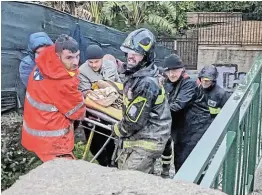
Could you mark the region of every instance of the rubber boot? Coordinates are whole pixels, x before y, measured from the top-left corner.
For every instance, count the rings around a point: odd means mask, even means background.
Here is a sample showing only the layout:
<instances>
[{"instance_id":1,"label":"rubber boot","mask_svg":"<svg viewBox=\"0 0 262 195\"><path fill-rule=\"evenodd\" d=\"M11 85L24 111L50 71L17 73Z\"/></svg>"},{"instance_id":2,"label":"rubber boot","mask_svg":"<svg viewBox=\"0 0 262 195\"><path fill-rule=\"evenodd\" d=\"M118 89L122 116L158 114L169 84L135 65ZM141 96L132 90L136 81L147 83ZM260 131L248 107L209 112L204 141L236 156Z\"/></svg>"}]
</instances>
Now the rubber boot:
<instances>
[{"instance_id":1,"label":"rubber boot","mask_svg":"<svg viewBox=\"0 0 262 195\"><path fill-rule=\"evenodd\" d=\"M163 167L161 175L162 178L170 178L170 173L169 175L170 168L170 164L167 164L163 165Z\"/></svg>"}]
</instances>

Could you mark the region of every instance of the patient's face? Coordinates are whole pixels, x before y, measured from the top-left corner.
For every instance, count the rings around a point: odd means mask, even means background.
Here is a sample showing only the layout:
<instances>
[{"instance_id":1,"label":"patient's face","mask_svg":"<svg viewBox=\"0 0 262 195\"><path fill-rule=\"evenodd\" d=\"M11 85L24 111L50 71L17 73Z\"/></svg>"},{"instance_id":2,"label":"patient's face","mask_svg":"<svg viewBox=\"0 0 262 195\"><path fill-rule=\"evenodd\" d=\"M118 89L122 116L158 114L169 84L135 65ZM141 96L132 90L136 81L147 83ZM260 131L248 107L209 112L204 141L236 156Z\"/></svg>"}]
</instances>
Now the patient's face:
<instances>
[{"instance_id":1,"label":"patient's face","mask_svg":"<svg viewBox=\"0 0 262 195\"><path fill-rule=\"evenodd\" d=\"M102 61L103 63L102 59L90 59L89 61L88 59L88 64L92 69L92 70L96 72L100 70L102 65Z\"/></svg>"}]
</instances>

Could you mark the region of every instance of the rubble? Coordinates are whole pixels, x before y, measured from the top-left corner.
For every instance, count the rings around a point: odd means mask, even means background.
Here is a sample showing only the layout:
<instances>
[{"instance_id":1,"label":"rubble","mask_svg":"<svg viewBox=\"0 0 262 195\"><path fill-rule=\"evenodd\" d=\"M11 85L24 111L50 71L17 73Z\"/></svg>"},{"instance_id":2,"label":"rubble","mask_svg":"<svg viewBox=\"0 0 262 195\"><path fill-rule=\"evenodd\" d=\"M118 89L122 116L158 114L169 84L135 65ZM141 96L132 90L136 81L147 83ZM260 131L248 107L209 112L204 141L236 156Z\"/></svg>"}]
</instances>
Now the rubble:
<instances>
[{"instance_id":1,"label":"rubble","mask_svg":"<svg viewBox=\"0 0 262 195\"><path fill-rule=\"evenodd\" d=\"M211 189L207 189L191 183L179 182L169 179L163 179L159 177L142 173L137 171L123 171L112 168L107 168L81 160L77 160L55 159L57 160L47 162L38 167L27 174L20 177L18 181L12 186L2 193L4 195L47 195L51 194L58 195L73 195L71 194L80 195L125 195L156 195L160 194L171 195L194 195L198 194L205 195L222 195L225 193Z\"/></svg>"}]
</instances>

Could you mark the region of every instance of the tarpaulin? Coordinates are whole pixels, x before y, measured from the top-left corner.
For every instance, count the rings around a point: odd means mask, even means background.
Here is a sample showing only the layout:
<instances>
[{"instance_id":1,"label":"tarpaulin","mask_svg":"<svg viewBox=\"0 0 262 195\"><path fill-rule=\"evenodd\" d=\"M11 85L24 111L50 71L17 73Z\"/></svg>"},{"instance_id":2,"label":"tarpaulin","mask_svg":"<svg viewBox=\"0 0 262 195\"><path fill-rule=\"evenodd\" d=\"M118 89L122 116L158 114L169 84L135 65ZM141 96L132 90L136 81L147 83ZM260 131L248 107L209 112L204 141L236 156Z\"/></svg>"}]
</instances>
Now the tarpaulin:
<instances>
[{"instance_id":1,"label":"tarpaulin","mask_svg":"<svg viewBox=\"0 0 262 195\"><path fill-rule=\"evenodd\" d=\"M1 41L2 39L1 52L2 56L1 63L2 74L1 72L2 89L15 87L22 102L23 103L25 92L25 88L20 79L18 70L20 61L26 54L26 52L29 36L32 33L43 31L47 33L53 41L61 34L72 34L76 27L77 21L81 29L81 41L88 45L93 44L97 44L101 46L105 53L111 54L123 61L125 60L124 54L120 49L121 44L128 34L103 25L93 23L73 17L69 14L58 11L48 7L28 2L1 2L2 19L1 24ZM161 63L165 56L171 53L171 51L165 47L157 44L156 51L156 63Z\"/></svg>"}]
</instances>

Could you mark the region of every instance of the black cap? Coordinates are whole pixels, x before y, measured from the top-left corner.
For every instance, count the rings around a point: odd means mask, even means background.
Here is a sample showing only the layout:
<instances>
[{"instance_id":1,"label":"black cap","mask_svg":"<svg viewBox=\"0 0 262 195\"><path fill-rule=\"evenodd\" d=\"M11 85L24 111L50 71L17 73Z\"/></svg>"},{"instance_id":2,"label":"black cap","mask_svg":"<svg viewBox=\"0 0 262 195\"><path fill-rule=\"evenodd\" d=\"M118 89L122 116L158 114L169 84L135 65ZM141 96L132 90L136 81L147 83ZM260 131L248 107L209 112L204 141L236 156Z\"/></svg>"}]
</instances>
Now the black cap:
<instances>
[{"instance_id":1,"label":"black cap","mask_svg":"<svg viewBox=\"0 0 262 195\"><path fill-rule=\"evenodd\" d=\"M175 69L184 68L184 64L182 62L181 58L179 56L175 54L172 54L170 55L166 57L165 56L164 62L164 66L165 70Z\"/></svg>"},{"instance_id":2,"label":"black cap","mask_svg":"<svg viewBox=\"0 0 262 195\"><path fill-rule=\"evenodd\" d=\"M104 53L101 47L97 45L91 45L89 46L88 46L86 50L87 56L87 60L94 59L102 59L104 55Z\"/></svg>"}]
</instances>

